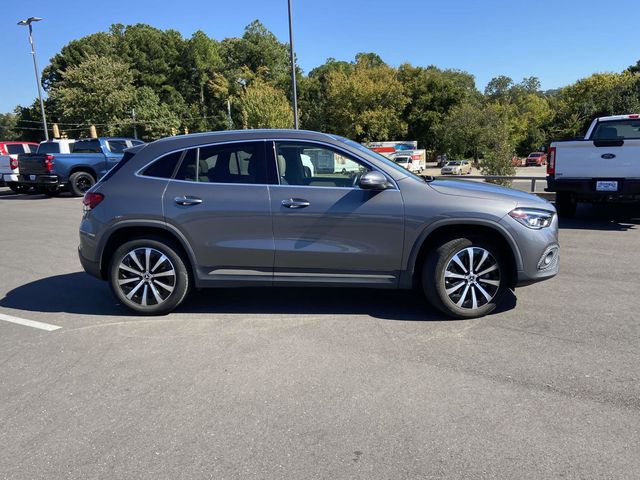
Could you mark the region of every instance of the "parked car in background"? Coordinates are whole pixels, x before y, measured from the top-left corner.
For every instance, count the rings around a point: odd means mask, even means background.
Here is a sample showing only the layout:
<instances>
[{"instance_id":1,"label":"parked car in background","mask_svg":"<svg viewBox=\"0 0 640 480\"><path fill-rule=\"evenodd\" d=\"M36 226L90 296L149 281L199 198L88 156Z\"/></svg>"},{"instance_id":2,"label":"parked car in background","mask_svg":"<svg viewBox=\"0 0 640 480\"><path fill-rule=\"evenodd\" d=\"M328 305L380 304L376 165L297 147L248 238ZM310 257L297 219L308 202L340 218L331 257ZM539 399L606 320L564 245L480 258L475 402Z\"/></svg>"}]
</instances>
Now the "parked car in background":
<instances>
[{"instance_id":1,"label":"parked car in background","mask_svg":"<svg viewBox=\"0 0 640 480\"><path fill-rule=\"evenodd\" d=\"M546 164L547 159L547 155L542 152L533 152L529 154L526 160L525 166L542 166Z\"/></svg>"},{"instance_id":2,"label":"parked car in background","mask_svg":"<svg viewBox=\"0 0 640 480\"><path fill-rule=\"evenodd\" d=\"M640 202L640 114L630 114L597 118L592 123L583 140L560 141L551 143L548 155L547 172L547 191L556 192L556 205L561 216L571 217L575 214L577 203L581 202L598 203L627 202Z\"/></svg>"},{"instance_id":3,"label":"parked car in background","mask_svg":"<svg viewBox=\"0 0 640 480\"><path fill-rule=\"evenodd\" d=\"M0 142L0 180L13 191L16 193L26 193L30 188L19 184L18 154L34 152L39 144L32 142L18 142L10 141L8 142Z\"/></svg>"},{"instance_id":4,"label":"parked car in background","mask_svg":"<svg viewBox=\"0 0 640 480\"><path fill-rule=\"evenodd\" d=\"M442 175L456 175L471 174L471 166L470 162L464 160L462 161L451 161L446 163L444 167L442 167L441 172Z\"/></svg>"},{"instance_id":5,"label":"parked car in background","mask_svg":"<svg viewBox=\"0 0 640 480\"><path fill-rule=\"evenodd\" d=\"M420 289L434 306L446 314L458 318L478 317L492 312L508 289L553 277L558 271L558 225L553 205L534 195L484 183L425 180L356 142L333 135L297 130L241 130L172 137L127 150L122 161L84 195L84 213L80 226L79 258L86 272L108 281L120 303L141 314L166 314L181 304L192 288L240 286L318 286ZM340 156L348 165L349 176L316 170L312 177L305 176L303 155L322 150L322 157Z\"/></svg>"},{"instance_id":6,"label":"parked car in background","mask_svg":"<svg viewBox=\"0 0 640 480\"><path fill-rule=\"evenodd\" d=\"M53 196L67 188L74 196L81 196L107 172L119 162L123 156L124 150L133 146L142 144L142 141L126 138L110 138L81 139L72 144L70 153L49 153L23 154L18 157L20 171L19 184L35 187L46 195Z\"/></svg>"}]
</instances>

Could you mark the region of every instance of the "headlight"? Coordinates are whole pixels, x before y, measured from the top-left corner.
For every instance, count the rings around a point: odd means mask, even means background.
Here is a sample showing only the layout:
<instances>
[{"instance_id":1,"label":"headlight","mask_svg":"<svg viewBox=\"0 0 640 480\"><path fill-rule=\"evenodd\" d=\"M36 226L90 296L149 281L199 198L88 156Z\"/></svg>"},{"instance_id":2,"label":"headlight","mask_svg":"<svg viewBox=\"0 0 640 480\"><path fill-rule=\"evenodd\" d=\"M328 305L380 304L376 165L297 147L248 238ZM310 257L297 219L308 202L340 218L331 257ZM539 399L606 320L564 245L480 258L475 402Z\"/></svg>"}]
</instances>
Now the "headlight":
<instances>
[{"instance_id":1,"label":"headlight","mask_svg":"<svg viewBox=\"0 0 640 480\"><path fill-rule=\"evenodd\" d=\"M527 227L533 229L541 229L550 226L553 219L554 213L549 211L543 210L519 208L509 212L509 215L517 221Z\"/></svg>"}]
</instances>

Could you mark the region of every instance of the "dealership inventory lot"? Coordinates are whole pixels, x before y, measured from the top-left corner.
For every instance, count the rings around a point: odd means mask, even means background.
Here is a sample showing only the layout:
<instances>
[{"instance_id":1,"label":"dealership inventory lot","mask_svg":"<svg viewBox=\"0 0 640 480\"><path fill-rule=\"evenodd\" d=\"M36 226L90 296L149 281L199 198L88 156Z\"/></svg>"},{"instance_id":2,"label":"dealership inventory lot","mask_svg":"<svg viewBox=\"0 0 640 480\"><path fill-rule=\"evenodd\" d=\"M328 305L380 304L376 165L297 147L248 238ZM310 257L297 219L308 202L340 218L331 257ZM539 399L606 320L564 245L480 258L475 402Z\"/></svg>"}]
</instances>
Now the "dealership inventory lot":
<instances>
[{"instance_id":1,"label":"dealership inventory lot","mask_svg":"<svg viewBox=\"0 0 640 480\"><path fill-rule=\"evenodd\" d=\"M640 470L640 368L637 285L640 268L640 211L617 206L616 220L609 219L611 210L583 207L575 220L561 223L561 272L555 279L517 291L501 312L479 320L451 321L424 304L420 296L402 292L355 290L238 289L198 292L172 315L156 318L135 317L118 304L105 284L82 273L76 252L81 200L65 196L51 199L36 195L12 195L0 188L0 279L0 314L60 327L52 332L0 319L0 478L364 478L634 478Z\"/></svg>"}]
</instances>

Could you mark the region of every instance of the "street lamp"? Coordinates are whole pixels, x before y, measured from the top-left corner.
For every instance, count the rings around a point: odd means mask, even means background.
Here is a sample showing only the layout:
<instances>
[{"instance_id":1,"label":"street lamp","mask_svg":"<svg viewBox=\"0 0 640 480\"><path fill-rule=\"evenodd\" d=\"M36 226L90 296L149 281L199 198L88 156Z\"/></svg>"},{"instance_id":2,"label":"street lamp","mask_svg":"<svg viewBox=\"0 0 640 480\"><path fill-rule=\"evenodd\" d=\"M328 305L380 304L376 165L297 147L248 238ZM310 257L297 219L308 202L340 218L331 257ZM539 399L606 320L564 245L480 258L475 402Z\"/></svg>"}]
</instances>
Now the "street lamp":
<instances>
[{"instance_id":1,"label":"street lamp","mask_svg":"<svg viewBox=\"0 0 640 480\"><path fill-rule=\"evenodd\" d=\"M23 26L28 26L29 30L29 40L31 48L31 52L33 59L35 73L41 111L44 131L46 141L50 140L49 139L48 130L46 118L42 96L41 85L38 70L36 58L35 48L33 40L32 29L32 23L43 20L42 18L36 17L30 17L26 19L19 21L16 25Z\"/></svg>"},{"instance_id":2,"label":"street lamp","mask_svg":"<svg viewBox=\"0 0 640 480\"><path fill-rule=\"evenodd\" d=\"M294 120L294 129L298 129L298 120L297 97L296 75L295 66L294 44L293 39L293 33L292 10L291 0L288 0L289 33L290 41L290 58L291 66L292 88L292 97Z\"/></svg>"}]
</instances>

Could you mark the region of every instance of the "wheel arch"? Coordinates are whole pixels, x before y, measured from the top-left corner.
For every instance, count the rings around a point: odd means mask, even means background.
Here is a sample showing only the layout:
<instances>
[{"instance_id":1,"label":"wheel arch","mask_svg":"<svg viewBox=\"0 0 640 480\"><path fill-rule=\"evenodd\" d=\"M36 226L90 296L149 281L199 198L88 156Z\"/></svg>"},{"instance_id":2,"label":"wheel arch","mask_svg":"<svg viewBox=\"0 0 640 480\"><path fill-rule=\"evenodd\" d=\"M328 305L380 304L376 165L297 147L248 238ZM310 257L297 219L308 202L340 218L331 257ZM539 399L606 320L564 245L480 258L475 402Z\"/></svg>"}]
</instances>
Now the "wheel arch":
<instances>
[{"instance_id":1,"label":"wheel arch","mask_svg":"<svg viewBox=\"0 0 640 480\"><path fill-rule=\"evenodd\" d=\"M426 228L415 243L409 256L407 274L402 283L409 288L420 285L422 274L422 268L427 255L435 246L451 239L469 236L480 236L496 242L508 253L507 257L509 273L509 286L515 286L517 278L517 271L521 269L523 264L520 251L513 237L501 226L493 222L474 219L452 219L438 222Z\"/></svg>"},{"instance_id":2,"label":"wheel arch","mask_svg":"<svg viewBox=\"0 0 640 480\"><path fill-rule=\"evenodd\" d=\"M150 236L167 240L176 246L187 261L187 266L196 281L194 267L195 265L194 254L187 241L181 234L165 224L160 222L138 223L130 223L126 222L115 227L106 237L100 249L100 274L103 279L107 279L109 264L113 255L118 247L127 241Z\"/></svg>"},{"instance_id":3,"label":"wheel arch","mask_svg":"<svg viewBox=\"0 0 640 480\"><path fill-rule=\"evenodd\" d=\"M89 174L93 176L94 180L98 181L97 180L97 175L96 171L92 167L85 165L77 165L70 169L69 173L69 177L73 174L77 172L84 172Z\"/></svg>"}]
</instances>

